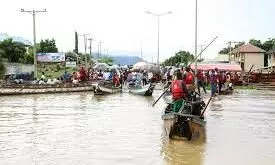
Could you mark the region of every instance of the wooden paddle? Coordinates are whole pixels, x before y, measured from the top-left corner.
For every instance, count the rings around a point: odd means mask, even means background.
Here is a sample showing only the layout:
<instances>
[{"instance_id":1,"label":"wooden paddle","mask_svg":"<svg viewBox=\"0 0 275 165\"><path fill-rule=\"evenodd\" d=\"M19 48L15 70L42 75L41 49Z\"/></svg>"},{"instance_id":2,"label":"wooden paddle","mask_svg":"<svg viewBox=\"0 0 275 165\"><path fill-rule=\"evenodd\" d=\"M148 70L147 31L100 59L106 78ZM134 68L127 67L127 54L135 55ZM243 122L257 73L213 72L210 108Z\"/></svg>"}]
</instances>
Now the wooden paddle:
<instances>
[{"instance_id":1,"label":"wooden paddle","mask_svg":"<svg viewBox=\"0 0 275 165\"><path fill-rule=\"evenodd\" d=\"M204 117L203 116L208 106L212 99L212 96L211 96L206 105L203 111L200 116L200 117Z\"/></svg>"},{"instance_id":2,"label":"wooden paddle","mask_svg":"<svg viewBox=\"0 0 275 165\"><path fill-rule=\"evenodd\" d=\"M169 87L165 89L165 90L159 97L153 104L152 106L154 106L160 99L168 90L169 88L170 90L170 85Z\"/></svg>"}]
</instances>

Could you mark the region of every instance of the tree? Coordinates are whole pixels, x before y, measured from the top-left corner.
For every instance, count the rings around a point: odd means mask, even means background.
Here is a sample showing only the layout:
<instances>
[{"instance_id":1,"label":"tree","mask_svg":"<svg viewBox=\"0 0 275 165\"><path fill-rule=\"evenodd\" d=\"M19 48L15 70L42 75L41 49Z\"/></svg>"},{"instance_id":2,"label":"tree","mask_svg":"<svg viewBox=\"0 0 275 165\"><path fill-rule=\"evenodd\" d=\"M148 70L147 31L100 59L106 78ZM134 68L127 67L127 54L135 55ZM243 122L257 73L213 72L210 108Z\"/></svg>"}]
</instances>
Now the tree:
<instances>
[{"instance_id":1,"label":"tree","mask_svg":"<svg viewBox=\"0 0 275 165\"><path fill-rule=\"evenodd\" d=\"M115 62L114 61L114 59L113 58L108 56L103 56L105 57L101 57L98 61L102 63L106 63L107 64Z\"/></svg>"},{"instance_id":2,"label":"tree","mask_svg":"<svg viewBox=\"0 0 275 165\"><path fill-rule=\"evenodd\" d=\"M75 47L74 51L77 55L78 53L78 34L79 33L75 32Z\"/></svg>"},{"instance_id":3,"label":"tree","mask_svg":"<svg viewBox=\"0 0 275 165\"><path fill-rule=\"evenodd\" d=\"M268 51L272 49L275 45L275 38L272 39L270 38L262 44L262 49L265 49L263 50Z\"/></svg>"},{"instance_id":4,"label":"tree","mask_svg":"<svg viewBox=\"0 0 275 165\"><path fill-rule=\"evenodd\" d=\"M39 44L39 48L38 46L37 51L39 53L57 53L58 51L57 46L56 48L55 40L53 39L49 40L48 39L44 40L41 40Z\"/></svg>"},{"instance_id":5,"label":"tree","mask_svg":"<svg viewBox=\"0 0 275 165\"><path fill-rule=\"evenodd\" d=\"M66 59L70 59L74 61L77 61L77 54L74 52L66 52L65 55Z\"/></svg>"},{"instance_id":6,"label":"tree","mask_svg":"<svg viewBox=\"0 0 275 165\"><path fill-rule=\"evenodd\" d=\"M9 62L18 62L25 58L24 57L24 56L26 52L26 47L23 43L19 42L15 42L11 39L7 39L1 42L0 43L0 49L2 49L2 56L3 58L7 58Z\"/></svg>"},{"instance_id":7,"label":"tree","mask_svg":"<svg viewBox=\"0 0 275 165\"><path fill-rule=\"evenodd\" d=\"M193 55L189 52L184 51L180 51L178 52L173 56L168 59L165 60L162 65L169 66L173 65L171 66L179 65L181 63L183 63L185 67L186 66L187 66L191 63L189 62L193 62L195 58L194 59L194 55Z\"/></svg>"},{"instance_id":8,"label":"tree","mask_svg":"<svg viewBox=\"0 0 275 165\"><path fill-rule=\"evenodd\" d=\"M4 64L2 56L4 53L4 52L1 48L0 50L0 80L2 78L6 71L6 68Z\"/></svg>"},{"instance_id":9,"label":"tree","mask_svg":"<svg viewBox=\"0 0 275 165\"><path fill-rule=\"evenodd\" d=\"M250 38L249 43L260 48L262 48L262 44L260 40L252 39L251 40Z\"/></svg>"}]
</instances>

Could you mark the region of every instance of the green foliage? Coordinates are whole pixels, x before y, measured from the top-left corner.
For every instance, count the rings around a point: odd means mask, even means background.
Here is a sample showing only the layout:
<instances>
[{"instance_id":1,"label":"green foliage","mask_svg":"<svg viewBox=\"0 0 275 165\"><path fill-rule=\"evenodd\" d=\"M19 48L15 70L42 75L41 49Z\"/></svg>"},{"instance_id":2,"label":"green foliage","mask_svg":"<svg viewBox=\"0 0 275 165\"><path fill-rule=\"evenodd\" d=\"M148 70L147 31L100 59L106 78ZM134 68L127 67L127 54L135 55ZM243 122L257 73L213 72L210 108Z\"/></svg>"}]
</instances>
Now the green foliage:
<instances>
[{"instance_id":1,"label":"green foliage","mask_svg":"<svg viewBox=\"0 0 275 165\"><path fill-rule=\"evenodd\" d=\"M1 48L0 50L0 79L4 76L6 69L5 65L4 64L2 56L4 53L4 52Z\"/></svg>"},{"instance_id":2,"label":"green foliage","mask_svg":"<svg viewBox=\"0 0 275 165\"><path fill-rule=\"evenodd\" d=\"M57 46L56 48L55 40L53 39L50 40L48 39L44 40L41 40L39 44L39 47L37 47L37 52L40 53L57 53L58 51Z\"/></svg>"},{"instance_id":3,"label":"green foliage","mask_svg":"<svg viewBox=\"0 0 275 165\"><path fill-rule=\"evenodd\" d=\"M24 56L26 52L26 48L24 44L19 42L15 42L11 39L7 39L1 42L0 43L0 49L2 49L2 56L3 58L7 58L9 62L17 62L22 61L23 58L24 60Z\"/></svg>"},{"instance_id":4,"label":"green foliage","mask_svg":"<svg viewBox=\"0 0 275 165\"><path fill-rule=\"evenodd\" d=\"M264 50L268 52L270 50L274 47L275 47L275 38L272 39L270 38L262 44L260 40L258 40L252 39L248 42L258 47L263 49ZM268 66L268 57L267 52L264 57L264 66Z\"/></svg>"},{"instance_id":5,"label":"green foliage","mask_svg":"<svg viewBox=\"0 0 275 165\"><path fill-rule=\"evenodd\" d=\"M102 57L98 60L99 62L109 64L114 62L114 59L111 57L106 56Z\"/></svg>"},{"instance_id":6,"label":"green foliage","mask_svg":"<svg viewBox=\"0 0 275 165\"><path fill-rule=\"evenodd\" d=\"M58 63L56 67L56 68L58 72L61 68L59 64Z\"/></svg>"},{"instance_id":7,"label":"green foliage","mask_svg":"<svg viewBox=\"0 0 275 165\"><path fill-rule=\"evenodd\" d=\"M252 39L251 40L250 38L249 43L260 48L262 48L262 44L260 40Z\"/></svg>"},{"instance_id":8,"label":"green foliage","mask_svg":"<svg viewBox=\"0 0 275 165\"><path fill-rule=\"evenodd\" d=\"M78 34L79 33L75 32L75 47L74 51L77 55L78 53Z\"/></svg>"},{"instance_id":9,"label":"green foliage","mask_svg":"<svg viewBox=\"0 0 275 165\"><path fill-rule=\"evenodd\" d=\"M173 56L168 59L165 60L162 65L167 66L174 66L178 65L182 63L185 65L183 66L187 66L191 63L189 62L193 62L195 58L194 59L194 55L193 55L189 52L184 51L180 51L178 52Z\"/></svg>"},{"instance_id":10,"label":"green foliage","mask_svg":"<svg viewBox=\"0 0 275 165\"><path fill-rule=\"evenodd\" d=\"M77 61L77 54L74 52L66 52L65 55L66 59L71 59L73 61Z\"/></svg>"}]
</instances>

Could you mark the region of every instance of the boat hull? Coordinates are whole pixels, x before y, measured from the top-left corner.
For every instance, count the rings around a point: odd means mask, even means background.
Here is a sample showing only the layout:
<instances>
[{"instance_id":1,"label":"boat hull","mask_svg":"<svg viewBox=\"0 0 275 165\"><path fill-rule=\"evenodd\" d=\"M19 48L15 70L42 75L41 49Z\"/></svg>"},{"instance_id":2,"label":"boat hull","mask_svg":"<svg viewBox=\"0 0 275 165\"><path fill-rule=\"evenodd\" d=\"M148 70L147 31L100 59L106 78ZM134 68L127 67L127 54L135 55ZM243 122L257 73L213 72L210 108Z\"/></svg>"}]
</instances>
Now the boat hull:
<instances>
[{"instance_id":1,"label":"boat hull","mask_svg":"<svg viewBox=\"0 0 275 165\"><path fill-rule=\"evenodd\" d=\"M169 124L169 128L166 129L169 131L166 131L169 138L174 139L186 139L190 140L195 139L202 137L205 137L205 125L206 123L203 116L202 118L200 115L202 110L205 106L205 103L201 100L197 100L199 101L190 102L186 102L184 106L178 111L180 112L173 112L173 105L172 103L168 103L163 112L162 116L161 116L164 123L169 121L172 124Z\"/></svg>"},{"instance_id":2,"label":"boat hull","mask_svg":"<svg viewBox=\"0 0 275 165\"><path fill-rule=\"evenodd\" d=\"M130 93L137 95L146 96L152 96L155 85L153 84L149 84L151 85L147 85L143 87L140 89L132 88L128 88Z\"/></svg>"},{"instance_id":3,"label":"boat hull","mask_svg":"<svg viewBox=\"0 0 275 165\"><path fill-rule=\"evenodd\" d=\"M228 95L233 94L233 90L223 90L218 94L221 95Z\"/></svg>"},{"instance_id":4,"label":"boat hull","mask_svg":"<svg viewBox=\"0 0 275 165\"><path fill-rule=\"evenodd\" d=\"M95 88L94 86L94 93L95 95L99 95L112 94L122 92L122 88L120 87L107 87L99 85L98 84Z\"/></svg>"},{"instance_id":5,"label":"boat hull","mask_svg":"<svg viewBox=\"0 0 275 165\"><path fill-rule=\"evenodd\" d=\"M4 86L0 87L0 95L4 96L5 95L16 95L35 94L44 94L61 93L80 92L84 92L93 91L93 88L91 84L64 84L50 85L44 84L46 85L14 85Z\"/></svg>"}]
</instances>

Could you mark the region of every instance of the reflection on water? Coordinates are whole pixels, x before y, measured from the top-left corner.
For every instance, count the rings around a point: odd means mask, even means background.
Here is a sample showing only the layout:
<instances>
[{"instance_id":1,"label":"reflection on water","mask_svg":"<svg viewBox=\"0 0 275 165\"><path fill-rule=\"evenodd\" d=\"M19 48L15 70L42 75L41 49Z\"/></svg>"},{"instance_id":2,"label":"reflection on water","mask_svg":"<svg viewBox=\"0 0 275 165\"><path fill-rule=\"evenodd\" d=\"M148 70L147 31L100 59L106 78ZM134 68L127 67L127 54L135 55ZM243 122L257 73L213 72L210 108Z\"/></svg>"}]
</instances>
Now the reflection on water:
<instances>
[{"instance_id":1,"label":"reflection on water","mask_svg":"<svg viewBox=\"0 0 275 165\"><path fill-rule=\"evenodd\" d=\"M193 165L247 165L256 165L261 164L274 165L275 159L275 93L259 91L239 91L229 96L219 96L213 100L206 112L206 121L207 139L192 141L168 140L164 127L168 126L161 121L161 112L164 107L164 103L162 99L152 108L153 103L162 92L155 90L153 97L144 97L123 93L107 96L95 96L91 93L79 93L48 95L39 95L0 97L0 164L6 165L19 164L25 165L34 164L49 164L53 165L68 164L106 164L119 165L123 164L174 165L180 164Z\"/></svg>"}]
</instances>

